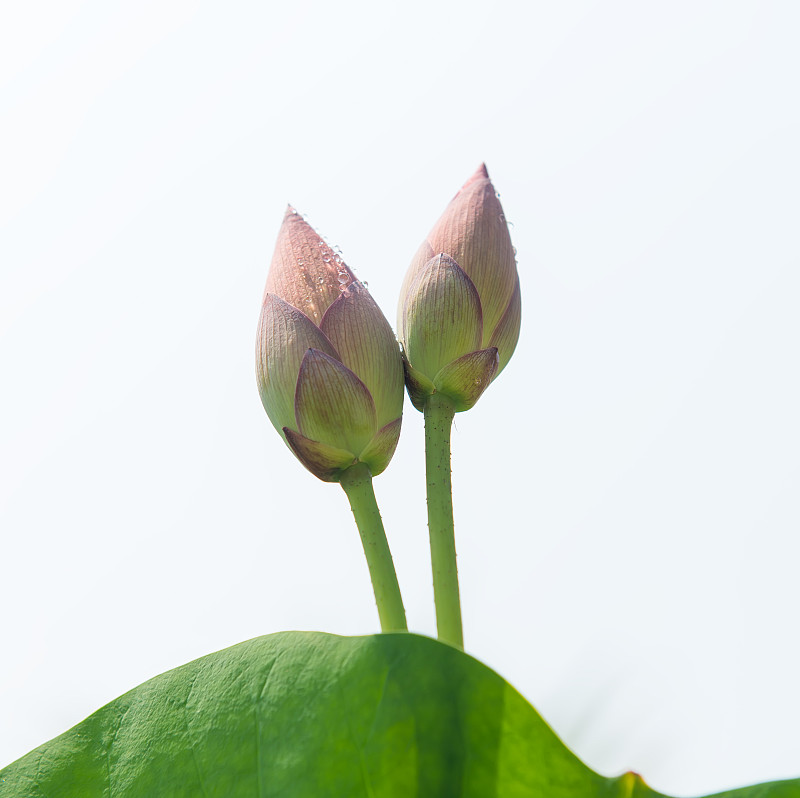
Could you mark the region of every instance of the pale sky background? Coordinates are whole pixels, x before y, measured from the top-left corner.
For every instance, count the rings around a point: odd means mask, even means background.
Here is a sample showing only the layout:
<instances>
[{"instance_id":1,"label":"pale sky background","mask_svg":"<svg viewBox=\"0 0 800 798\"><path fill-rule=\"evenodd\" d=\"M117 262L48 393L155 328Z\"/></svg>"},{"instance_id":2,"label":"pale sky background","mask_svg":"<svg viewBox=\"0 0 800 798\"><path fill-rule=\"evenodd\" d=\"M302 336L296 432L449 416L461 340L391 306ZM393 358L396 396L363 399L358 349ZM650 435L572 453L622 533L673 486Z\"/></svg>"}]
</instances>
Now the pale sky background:
<instances>
[{"instance_id":1,"label":"pale sky background","mask_svg":"<svg viewBox=\"0 0 800 798\"><path fill-rule=\"evenodd\" d=\"M523 290L523 332L513 360L471 413L458 415L454 440L455 507L467 650L509 678L585 762L608 776L636 768L655 789L682 796L800 774L800 417L800 146L800 4L793 2L226 2L56 2L6 3L0 25L0 592L0 767L71 726L113 698L160 672L245 639L290 628L366 635L379 629L366 567L343 491L317 481L290 456L261 409L254 378L254 337L263 285L285 204L291 201L342 253L394 322L398 289L411 256L456 190L485 159L512 225ZM375 483L413 631L435 633L425 517L421 416L406 402L403 436L393 464Z\"/></svg>"}]
</instances>

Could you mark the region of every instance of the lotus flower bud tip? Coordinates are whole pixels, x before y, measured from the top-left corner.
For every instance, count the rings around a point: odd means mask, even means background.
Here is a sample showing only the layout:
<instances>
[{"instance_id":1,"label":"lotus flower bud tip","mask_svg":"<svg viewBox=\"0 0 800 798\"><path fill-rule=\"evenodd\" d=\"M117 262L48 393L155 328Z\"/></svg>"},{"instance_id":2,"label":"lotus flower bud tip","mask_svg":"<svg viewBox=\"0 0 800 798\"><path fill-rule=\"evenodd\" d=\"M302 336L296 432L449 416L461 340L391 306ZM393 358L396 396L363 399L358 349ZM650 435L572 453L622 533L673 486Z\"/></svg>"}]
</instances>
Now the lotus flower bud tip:
<instances>
[{"instance_id":1,"label":"lotus flower bud tip","mask_svg":"<svg viewBox=\"0 0 800 798\"><path fill-rule=\"evenodd\" d=\"M423 409L427 396L438 391L452 399L457 410L469 409L509 361L518 340L521 320L521 301L516 259L502 207L485 165L481 164L452 200L419 249L406 275L399 302L398 321L408 392L415 407Z\"/></svg>"},{"instance_id":2,"label":"lotus flower bud tip","mask_svg":"<svg viewBox=\"0 0 800 798\"><path fill-rule=\"evenodd\" d=\"M280 231L265 287L257 339L257 380L262 403L272 423L301 462L320 479L337 482L343 471L356 463L366 463L374 477L388 465L399 435L403 396L403 367L398 345L389 324L370 295L337 253L316 233L294 207L288 205Z\"/></svg>"}]
</instances>

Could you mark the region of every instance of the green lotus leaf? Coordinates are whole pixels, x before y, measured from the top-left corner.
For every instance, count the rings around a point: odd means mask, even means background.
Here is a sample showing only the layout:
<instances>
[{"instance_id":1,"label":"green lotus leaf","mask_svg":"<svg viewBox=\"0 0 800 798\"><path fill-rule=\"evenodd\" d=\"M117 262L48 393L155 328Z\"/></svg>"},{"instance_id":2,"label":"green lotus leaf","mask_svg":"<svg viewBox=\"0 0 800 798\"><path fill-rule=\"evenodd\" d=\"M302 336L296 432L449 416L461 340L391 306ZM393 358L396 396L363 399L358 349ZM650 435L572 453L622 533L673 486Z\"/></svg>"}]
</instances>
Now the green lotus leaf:
<instances>
[{"instance_id":1,"label":"green lotus leaf","mask_svg":"<svg viewBox=\"0 0 800 798\"><path fill-rule=\"evenodd\" d=\"M649 798L658 798L635 773L607 780L581 763L561 742L527 701L496 673L459 650L427 638L403 633L346 638L318 633L289 632L258 638L214 653L152 679L100 709L83 722L0 771L0 797L9 798L311 798ZM718 798L798 798L800 779L723 792Z\"/></svg>"}]
</instances>

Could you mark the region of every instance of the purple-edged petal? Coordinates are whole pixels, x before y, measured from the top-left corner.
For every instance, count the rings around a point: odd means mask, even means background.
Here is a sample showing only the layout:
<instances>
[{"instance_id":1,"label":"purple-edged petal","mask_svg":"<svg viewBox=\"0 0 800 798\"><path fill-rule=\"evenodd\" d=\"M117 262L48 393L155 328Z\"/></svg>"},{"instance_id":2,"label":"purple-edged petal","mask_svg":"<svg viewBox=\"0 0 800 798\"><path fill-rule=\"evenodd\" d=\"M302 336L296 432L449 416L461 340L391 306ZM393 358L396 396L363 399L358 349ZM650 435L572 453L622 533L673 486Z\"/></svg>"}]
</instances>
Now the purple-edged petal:
<instances>
[{"instance_id":1,"label":"purple-edged petal","mask_svg":"<svg viewBox=\"0 0 800 798\"><path fill-rule=\"evenodd\" d=\"M515 290L504 314L491 336L489 341L489 345L497 348L499 355L499 364L496 376L501 372L510 359L516 347L519 337L521 322L521 296L519 279L517 279Z\"/></svg>"},{"instance_id":2,"label":"purple-edged petal","mask_svg":"<svg viewBox=\"0 0 800 798\"><path fill-rule=\"evenodd\" d=\"M496 348L492 347L487 349L469 353L444 367L434 378L434 384L437 391L454 400L456 412L470 409L488 386L496 374L498 366L498 352Z\"/></svg>"},{"instance_id":3,"label":"purple-edged petal","mask_svg":"<svg viewBox=\"0 0 800 798\"><path fill-rule=\"evenodd\" d=\"M309 349L303 359L299 372L295 397L295 415L299 431L306 437L349 452L357 457L374 435L377 429L375 406L368 389L356 375L339 361L315 349Z\"/></svg>"},{"instance_id":4,"label":"purple-edged petal","mask_svg":"<svg viewBox=\"0 0 800 798\"><path fill-rule=\"evenodd\" d=\"M398 336L401 340L405 340L405 324L406 312L409 296L409 289L420 273L428 263L436 254L426 239L419 248L413 259L411 264L405 275L401 288L398 306L398 317L397 326Z\"/></svg>"},{"instance_id":5,"label":"purple-edged petal","mask_svg":"<svg viewBox=\"0 0 800 798\"><path fill-rule=\"evenodd\" d=\"M263 301L256 346L256 359L257 381L262 403L272 423L279 431L285 426L295 429L295 395L298 375L303 359L310 348L321 351L334 358L338 358L338 353L327 338L312 321L299 310L273 294L267 294Z\"/></svg>"},{"instance_id":6,"label":"purple-edged petal","mask_svg":"<svg viewBox=\"0 0 800 798\"><path fill-rule=\"evenodd\" d=\"M283 430L288 444L301 463L318 478L327 482L336 482L341 472L356 462L352 453L309 439L285 426Z\"/></svg>"},{"instance_id":7,"label":"purple-edged petal","mask_svg":"<svg viewBox=\"0 0 800 798\"><path fill-rule=\"evenodd\" d=\"M338 297L341 291L354 281L355 277L337 252L331 249L295 209L289 206L280 229L264 292L275 294L302 311L318 325L325 312Z\"/></svg>"},{"instance_id":8,"label":"purple-edged petal","mask_svg":"<svg viewBox=\"0 0 800 798\"><path fill-rule=\"evenodd\" d=\"M405 382L412 405L418 410L423 412L426 398L435 392L435 387L432 380L412 367L405 356L403 358Z\"/></svg>"},{"instance_id":9,"label":"purple-edged petal","mask_svg":"<svg viewBox=\"0 0 800 798\"><path fill-rule=\"evenodd\" d=\"M359 456L359 460L367 464L373 477L383 472L388 465L395 451L400 433L402 419L398 417L394 421L390 422L380 429Z\"/></svg>"},{"instance_id":10,"label":"purple-edged petal","mask_svg":"<svg viewBox=\"0 0 800 798\"><path fill-rule=\"evenodd\" d=\"M319 326L338 351L342 363L357 375L368 389L374 401L377 415L377 425L381 427L401 415L403 400L403 370L400 349L390 326L379 307L361 283L356 282L346 291L341 294L327 310Z\"/></svg>"},{"instance_id":11,"label":"purple-edged petal","mask_svg":"<svg viewBox=\"0 0 800 798\"><path fill-rule=\"evenodd\" d=\"M514 290L517 274L515 256L503 210L485 166L481 166L449 204L427 238L429 244L434 252L445 252L457 261L473 282L481 299L484 327L487 332L496 326L508 305Z\"/></svg>"},{"instance_id":12,"label":"purple-edged petal","mask_svg":"<svg viewBox=\"0 0 800 798\"><path fill-rule=\"evenodd\" d=\"M405 315L405 336L403 342L405 354L412 367L432 379L443 366L463 355L480 348L482 337L482 324L481 303L473 283L455 260L444 253L431 259L411 285Z\"/></svg>"}]
</instances>

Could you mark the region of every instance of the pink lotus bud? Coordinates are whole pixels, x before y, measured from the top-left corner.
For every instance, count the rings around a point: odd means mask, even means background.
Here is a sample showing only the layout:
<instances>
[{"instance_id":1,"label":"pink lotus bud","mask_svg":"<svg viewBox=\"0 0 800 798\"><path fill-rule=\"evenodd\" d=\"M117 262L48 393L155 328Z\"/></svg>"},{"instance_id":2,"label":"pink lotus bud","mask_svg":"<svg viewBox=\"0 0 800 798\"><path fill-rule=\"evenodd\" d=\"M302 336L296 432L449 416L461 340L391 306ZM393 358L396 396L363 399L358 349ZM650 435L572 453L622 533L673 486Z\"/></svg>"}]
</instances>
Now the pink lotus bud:
<instances>
[{"instance_id":1,"label":"pink lotus bud","mask_svg":"<svg viewBox=\"0 0 800 798\"><path fill-rule=\"evenodd\" d=\"M363 284L358 281L339 255L326 244L291 206L287 211L279 235L265 288L257 340L257 380L261 399L268 416L298 458L313 473L324 481L338 481L343 471L358 462L366 463L374 477L386 468L394 452L400 432L403 397L403 371L400 353L392 329Z\"/></svg>"},{"instance_id":2,"label":"pink lotus bud","mask_svg":"<svg viewBox=\"0 0 800 798\"><path fill-rule=\"evenodd\" d=\"M439 392L451 398L459 411L471 408L488 385L507 364L515 348L519 336L521 317L521 296L515 256L503 210L486 168L483 164L454 197L416 254L406 275L400 296L398 327L404 354L408 392L416 408L423 409L427 395Z\"/></svg>"}]
</instances>

